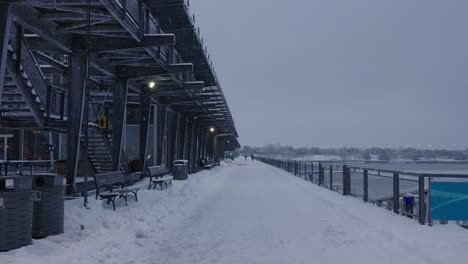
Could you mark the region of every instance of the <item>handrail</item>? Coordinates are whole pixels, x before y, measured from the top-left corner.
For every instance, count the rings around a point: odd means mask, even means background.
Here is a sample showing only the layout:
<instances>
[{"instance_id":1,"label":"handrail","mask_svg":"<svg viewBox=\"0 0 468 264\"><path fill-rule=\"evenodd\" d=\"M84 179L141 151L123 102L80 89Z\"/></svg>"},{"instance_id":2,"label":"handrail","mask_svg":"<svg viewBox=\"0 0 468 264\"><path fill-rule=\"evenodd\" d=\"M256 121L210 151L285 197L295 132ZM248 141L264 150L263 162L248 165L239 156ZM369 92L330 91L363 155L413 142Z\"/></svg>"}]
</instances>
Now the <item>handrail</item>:
<instances>
[{"instance_id":1,"label":"handrail","mask_svg":"<svg viewBox=\"0 0 468 264\"><path fill-rule=\"evenodd\" d=\"M346 164L341 164L300 160L286 160L270 158L258 157L260 161L291 173L296 176L317 184L328 189L339 192L346 196L352 196L388 209L397 214L417 219L419 223L424 225L428 222L432 226L431 205L431 181L439 179L463 179L468 182L468 174L460 173L415 172L407 171L372 168L357 166L350 166Z\"/></svg>"}]
</instances>

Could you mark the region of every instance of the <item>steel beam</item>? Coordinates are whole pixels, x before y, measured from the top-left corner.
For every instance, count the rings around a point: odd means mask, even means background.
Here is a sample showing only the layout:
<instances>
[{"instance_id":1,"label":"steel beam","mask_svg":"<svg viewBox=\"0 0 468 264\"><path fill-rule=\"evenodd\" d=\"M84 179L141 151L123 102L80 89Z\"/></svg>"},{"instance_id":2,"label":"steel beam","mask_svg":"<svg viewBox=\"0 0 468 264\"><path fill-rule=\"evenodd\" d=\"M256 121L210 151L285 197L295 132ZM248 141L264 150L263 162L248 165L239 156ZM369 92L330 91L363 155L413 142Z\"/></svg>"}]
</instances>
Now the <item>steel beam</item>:
<instances>
[{"instance_id":1,"label":"steel beam","mask_svg":"<svg viewBox=\"0 0 468 264\"><path fill-rule=\"evenodd\" d=\"M8 57L8 43L10 34L12 14L12 10L11 3L7 2L0 2L0 106L3 93L3 85Z\"/></svg>"},{"instance_id":2,"label":"steel beam","mask_svg":"<svg viewBox=\"0 0 468 264\"><path fill-rule=\"evenodd\" d=\"M31 93L31 89L28 85L27 81L16 71L16 63L10 55L6 66L10 76L13 80L16 86L20 92L33 116L35 120L39 126L44 126L45 122L44 117L41 111L40 107Z\"/></svg>"},{"instance_id":3,"label":"steel beam","mask_svg":"<svg viewBox=\"0 0 468 264\"><path fill-rule=\"evenodd\" d=\"M47 111L46 103L47 99L47 95L48 85L43 75L37 65L39 65L32 52L24 41L21 41L21 51L22 49L21 58L21 64L25 73L28 75L28 80L31 82L32 86L40 100L40 102L43 107ZM17 43L12 42L16 45Z\"/></svg>"},{"instance_id":4,"label":"steel beam","mask_svg":"<svg viewBox=\"0 0 468 264\"><path fill-rule=\"evenodd\" d=\"M124 77L129 79L146 77L163 75L174 74L180 73L189 72L193 69L193 65L189 63L183 63L179 64L171 64L167 70L161 67L156 67L134 66L121 66L117 67L117 75L120 77Z\"/></svg>"},{"instance_id":5,"label":"steel beam","mask_svg":"<svg viewBox=\"0 0 468 264\"><path fill-rule=\"evenodd\" d=\"M196 161L195 157L196 139L197 135L196 134L197 130L195 122L192 119L191 124L190 142L189 149L189 153L188 158L190 166L192 169L196 166L195 159Z\"/></svg>"},{"instance_id":6,"label":"steel beam","mask_svg":"<svg viewBox=\"0 0 468 264\"><path fill-rule=\"evenodd\" d=\"M181 158L185 160L187 160L189 155L188 155L190 138L190 131L191 131L189 119L186 117L184 120L184 130L183 143L182 154Z\"/></svg>"},{"instance_id":7,"label":"steel beam","mask_svg":"<svg viewBox=\"0 0 468 264\"><path fill-rule=\"evenodd\" d=\"M58 61L51 57L41 52L35 52L34 55L37 59L53 67L58 70L62 74L66 73L67 69L67 65L63 64L62 62Z\"/></svg>"},{"instance_id":8,"label":"steel beam","mask_svg":"<svg viewBox=\"0 0 468 264\"><path fill-rule=\"evenodd\" d=\"M95 53L102 52L106 52L123 50L132 49L142 49L154 47L175 45L175 38L174 34L148 34L139 42L133 39L127 39L111 37L93 37L92 40L93 44L91 48L91 52Z\"/></svg>"},{"instance_id":9,"label":"steel beam","mask_svg":"<svg viewBox=\"0 0 468 264\"><path fill-rule=\"evenodd\" d=\"M147 164L148 159L147 158L147 152L148 134L150 121L151 105L151 98L147 96L142 95L140 102L140 155L139 153L140 159L140 171L145 171Z\"/></svg>"},{"instance_id":10,"label":"steel beam","mask_svg":"<svg viewBox=\"0 0 468 264\"><path fill-rule=\"evenodd\" d=\"M165 105L158 105L156 115L157 113L157 125L156 123L157 136L156 138L158 143L157 148L157 164L159 165L164 164L165 160L164 146L165 142L165 136L166 112L167 110Z\"/></svg>"},{"instance_id":11,"label":"steel beam","mask_svg":"<svg viewBox=\"0 0 468 264\"><path fill-rule=\"evenodd\" d=\"M124 124L126 115L126 111L128 88L128 81L125 79L117 79L114 84L113 99L112 132L112 169L115 171L119 170L120 163L121 159L123 134L124 128Z\"/></svg>"},{"instance_id":12,"label":"steel beam","mask_svg":"<svg viewBox=\"0 0 468 264\"><path fill-rule=\"evenodd\" d=\"M142 27L143 25L138 25L130 18L131 16L126 11L129 7L125 6L125 7L120 6L118 2L113 0L99 0L101 3L111 14L128 32L135 40L140 41L140 26ZM128 4L135 5L138 3L134 0L129 1L123 1L126 6ZM130 8L135 8L132 5Z\"/></svg>"},{"instance_id":13,"label":"steel beam","mask_svg":"<svg viewBox=\"0 0 468 264\"><path fill-rule=\"evenodd\" d=\"M13 21L21 25L25 28L40 36L42 38L53 44L61 50L68 53L72 51L73 41L71 35L67 34L64 34L58 30L56 25L52 22L40 19L40 12L34 8L27 5L21 4L19 5L14 5L13 10Z\"/></svg>"},{"instance_id":14,"label":"steel beam","mask_svg":"<svg viewBox=\"0 0 468 264\"><path fill-rule=\"evenodd\" d=\"M67 183L70 192L75 192L76 178L78 169L78 165L83 119L84 115L85 95L86 73L86 54L72 53L69 58L69 62L70 68L68 77L69 85L69 89L67 109L68 124L67 139Z\"/></svg>"}]
</instances>

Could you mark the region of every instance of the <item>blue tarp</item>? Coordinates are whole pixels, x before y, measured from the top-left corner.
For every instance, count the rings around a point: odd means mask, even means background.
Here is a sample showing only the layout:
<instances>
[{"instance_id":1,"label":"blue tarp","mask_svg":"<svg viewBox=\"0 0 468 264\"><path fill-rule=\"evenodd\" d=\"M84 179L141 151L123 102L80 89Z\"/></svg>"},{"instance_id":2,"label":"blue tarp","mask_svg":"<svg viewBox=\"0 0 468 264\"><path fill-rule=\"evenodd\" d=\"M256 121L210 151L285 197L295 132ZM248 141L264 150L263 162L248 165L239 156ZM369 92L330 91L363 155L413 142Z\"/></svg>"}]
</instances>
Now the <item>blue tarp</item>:
<instances>
[{"instance_id":1,"label":"blue tarp","mask_svg":"<svg viewBox=\"0 0 468 264\"><path fill-rule=\"evenodd\" d=\"M468 220L468 182L432 182L430 191L431 199L431 216L433 220Z\"/></svg>"}]
</instances>

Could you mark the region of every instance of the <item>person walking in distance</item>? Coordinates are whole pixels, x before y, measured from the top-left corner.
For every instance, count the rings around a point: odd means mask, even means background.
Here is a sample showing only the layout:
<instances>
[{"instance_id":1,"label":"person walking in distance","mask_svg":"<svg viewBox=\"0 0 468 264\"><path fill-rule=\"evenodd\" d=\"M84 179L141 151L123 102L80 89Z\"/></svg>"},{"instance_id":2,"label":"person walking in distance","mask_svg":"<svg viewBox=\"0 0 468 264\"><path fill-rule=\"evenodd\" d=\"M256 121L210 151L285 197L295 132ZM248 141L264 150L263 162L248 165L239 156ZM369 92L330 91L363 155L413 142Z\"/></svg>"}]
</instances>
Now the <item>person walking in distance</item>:
<instances>
[{"instance_id":1,"label":"person walking in distance","mask_svg":"<svg viewBox=\"0 0 468 264\"><path fill-rule=\"evenodd\" d=\"M245 155L245 160L247 160L247 157L249 156Z\"/></svg>"},{"instance_id":2,"label":"person walking in distance","mask_svg":"<svg viewBox=\"0 0 468 264\"><path fill-rule=\"evenodd\" d=\"M254 161L255 158L253 154L251 156L252 161Z\"/></svg>"}]
</instances>

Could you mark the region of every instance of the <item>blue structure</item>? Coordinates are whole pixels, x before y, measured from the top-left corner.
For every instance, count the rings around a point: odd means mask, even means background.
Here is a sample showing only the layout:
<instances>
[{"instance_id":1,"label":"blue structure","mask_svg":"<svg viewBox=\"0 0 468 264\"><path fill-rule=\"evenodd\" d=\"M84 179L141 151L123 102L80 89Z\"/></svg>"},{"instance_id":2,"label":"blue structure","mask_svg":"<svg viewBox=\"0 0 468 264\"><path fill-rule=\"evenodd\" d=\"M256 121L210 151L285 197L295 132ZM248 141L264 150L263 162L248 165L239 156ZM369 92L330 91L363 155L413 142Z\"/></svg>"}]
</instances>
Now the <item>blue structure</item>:
<instances>
[{"instance_id":1,"label":"blue structure","mask_svg":"<svg viewBox=\"0 0 468 264\"><path fill-rule=\"evenodd\" d=\"M468 182L432 182L430 187L431 207L431 216L432 220L442 220L446 221L453 220L461 221L468 220Z\"/></svg>"}]
</instances>

